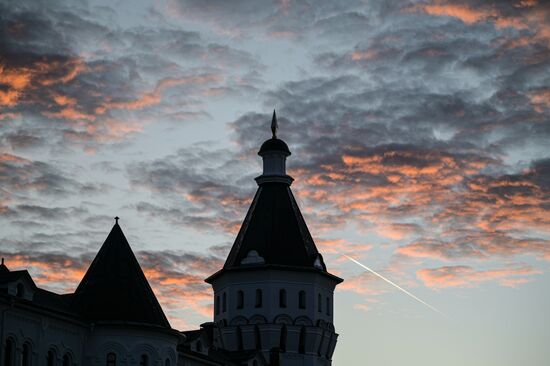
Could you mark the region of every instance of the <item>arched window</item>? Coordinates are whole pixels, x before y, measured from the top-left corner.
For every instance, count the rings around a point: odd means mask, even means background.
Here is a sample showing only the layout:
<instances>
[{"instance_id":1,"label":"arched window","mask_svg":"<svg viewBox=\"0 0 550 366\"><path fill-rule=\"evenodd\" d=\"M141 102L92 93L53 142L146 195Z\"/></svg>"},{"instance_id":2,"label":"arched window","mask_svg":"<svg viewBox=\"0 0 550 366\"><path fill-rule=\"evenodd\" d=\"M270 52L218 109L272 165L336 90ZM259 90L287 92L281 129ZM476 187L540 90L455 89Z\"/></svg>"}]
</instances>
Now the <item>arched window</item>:
<instances>
[{"instance_id":1,"label":"arched window","mask_svg":"<svg viewBox=\"0 0 550 366\"><path fill-rule=\"evenodd\" d=\"M144 354L143 353L140 357L140 359L139 366L149 366L149 359L148 355Z\"/></svg>"},{"instance_id":2,"label":"arched window","mask_svg":"<svg viewBox=\"0 0 550 366\"><path fill-rule=\"evenodd\" d=\"M322 311L322 295L320 294L318 294L318 312L321 313Z\"/></svg>"},{"instance_id":3,"label":"arched window","mask_svg":"<svg viewBox=\"0 0 550 366\"><path fill-rule=\"evenodd\" d=\"M299 294L299 308L301 309L305 309L306 307L306 295L305 291L300 291Z\"/></svg>"},{"instance_id":4,"label":"arched window","mask_svg":"<svg viewBox=\"0 0 550 366\"><path fill-rule=\"evenodd\" d=\"M70 366L71 364L71 358L69 354L67 352L63 357L63 359L62 366Z\"/></svg>"},{"instance_id":5,"label":"arched window","mask_svg":"<svg viewBox=\"0 0 550 366\"><path fill-rule=\"evenodd\" d=\"M280 338L280 348L282 352L286 352L287 331L287 329L286 324L283 324L281 331Z\"/></svg>"},{"instance_id":6,"label":"arched window","mask_svg":"<svg viewBox=\"0 0 550 366\"><path fill-rule=\"evenodd\" d=\"M305 347L306 333L305 328L303 325L300 330L299 339L299 345L298 349L300 354L304 354L305 352Z\"/></svg>"},{"instance_id":7,"label":"arched window","mask_svg":"<svg viewBox=\"0 0 550 366\"><path fill-rule=\"evenodd\" d=\"M31 349L30 344L26 343L23 345L22 352L21 365L24 366L31 366Z\"/></svg>"},{"instance_id":8,"label":"arched window","mask_svg":"<svg viewBox=\"0 0 550 366\"><path fill-rule=\"evenodd\" d=\"M244 305L244 292L240 290L237 293L237 309L243 309Z\"/></svg>"},{"instance_id":9,"label":"arched window","mask_svg":"<svg viewBox=\"0 0 550 366\"><path fill-rule=\"evenodd\" d=\"M47 354L47 366L55 366L55 357L56 359L55 351L52 349L50 349Z\"/></svg>"},{"instance_id":10,"label":"arched window","mask_svg":"<svg viewBox=\"0 0 550 366\"><path fill-rule=\"evenodd\" d=\"M23 297L25 292L25 288L23 284L19 283L16 288L16 296L19 297Z\"/></svg>"},{"instance_id":11,"label":"arched window","mask_svg":"<svg viewBox=\"0 0 550 366\"><path fill-rule=\"evenodd\" d=\"M330 298L328 297L326 297L326 315L330 315Z\"/></svg>"},{"instance_id":12,"label":"arched window","mask_svg":"<svg viewBox=\"0 0 550 366\"><path fill-rule=\"evenodd\" d=\"M279 294L279 307L284 308L286 308L287 304L286 294L286 290L284 289L280 289Z\"/></svg>"},{"instance_id":13,"label":"arched window","mask_svg":"<svg viewBox=\"0 0 550 366\"><path fill-rule=\"evenodd\" d=\"M8 338L5 343L4 350L4 365L7 366L13 366L14 364L14 358L15 346L14 341L10 338Z\"/></svg>"},{"instance_id":14,"label":"arched window","mask_svg":"<svg viewBox=\"0 0 550 366\"><path fill-rule=\"evenodd\" d=\"M171 366L171 362L169 358L168 357L165 361L165 366Z\"/></svg>"},{"instance_id":15,"label":"arched window","mask_svg":"<svg viewBox=\"0 0 550 366\"><path fill-rule=\"evenodd\" d=\"M196 343L196 348L197 352L202 352L202 343L199 339Z\"/></svg>"},{"instance_id":16,"label":"arched window","mask_svg":"<svg viewBox=\"0 0 550 366\"><path fill-rule=\"evenodd\" d=\"M215 314L218 315L220 311L220 300L219 296L216 296L214 302L215 302L214 307L215 305Z\"/></svg>"},{"instance_id":17,"label":"arched window","mask_svg":"<svg viewBox=\"0 0 550 366\"><path fill-rule=\"evenodd\" d=\"M227 297L226 293L223 293L222 298L222 312L225 312L227 308Z\"/></svg>"},{"instance_id":18,"label":"arched window","mask_svg":"<svg viewBox=\"0 0 550 366\"><path fill-rule=\"evenodd\" d=\"M261 308L262 306L263 301L262 290L260 289L256 289L255 300L255 307L257 308Z\"/></svg>"},{"instance_id":19,"label":"arched window","mask_svg":"<svg viewBox=\"0 0 550 366\"><path fill-rule=\"evenodd\" d=\"M116 354L112 352L111 352L107 354L106 359L106 366L116 366Z\"/></svg>"},{"instance_id":20,"label":"arched window","mask_svg":"<svg viewBox=\"0 0 550 366\"><path fill-rule=\"evenodd\" d=\"M258 364L257 360L253 360L252 366L253 365L254 366L258 366Z\"/></svg>"}]
</instances>

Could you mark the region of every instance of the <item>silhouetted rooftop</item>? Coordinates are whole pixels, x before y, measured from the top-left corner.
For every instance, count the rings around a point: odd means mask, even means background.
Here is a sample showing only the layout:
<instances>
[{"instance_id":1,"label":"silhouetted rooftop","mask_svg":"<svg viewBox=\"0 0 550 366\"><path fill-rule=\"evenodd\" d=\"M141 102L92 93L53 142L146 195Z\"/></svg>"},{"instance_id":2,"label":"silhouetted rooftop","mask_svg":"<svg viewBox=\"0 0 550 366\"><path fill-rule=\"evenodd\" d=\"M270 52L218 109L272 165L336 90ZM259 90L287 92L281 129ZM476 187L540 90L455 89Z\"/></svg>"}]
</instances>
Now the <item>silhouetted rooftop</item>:
<instances>
[{"instance_id":1,"label":"silhouetted rooftop","mask_svg":"<svg viewBox=\"0 0 550 366\"><path fill-rule=\"evenodd\" d=\"M291 191L289 185L278 183L265 183L259 187L223 269L248 265L245 259L251 251L255 251L264 265L282 265L314 268L316 259L320 259L320 264L317 268L326 271L325 267ZM254 257L248 260L254 262Z\"/></svg>"},{"instance_id":2,"label":"silhouetted rooftop","mask_svg":"<svg viewBox=\"0 0 550 366\"><path fill-rule=\"evenodd\" d=\"M131 322L147 324L170 328L170 325L147 280L118 223L116 223L111 231L75 292L75 301L82 314L87 320L96 321Z\"/></svg>"}]
</instances>

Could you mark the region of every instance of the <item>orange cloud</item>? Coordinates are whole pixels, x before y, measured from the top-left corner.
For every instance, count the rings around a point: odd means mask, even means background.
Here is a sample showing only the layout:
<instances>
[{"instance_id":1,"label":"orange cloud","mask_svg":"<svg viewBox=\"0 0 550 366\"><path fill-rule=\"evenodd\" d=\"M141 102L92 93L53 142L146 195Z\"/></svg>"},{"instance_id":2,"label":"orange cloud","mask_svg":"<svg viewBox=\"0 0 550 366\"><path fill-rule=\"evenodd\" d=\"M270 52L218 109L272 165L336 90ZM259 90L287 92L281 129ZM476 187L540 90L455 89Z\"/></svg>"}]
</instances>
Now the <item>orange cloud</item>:
<instances>
[{"instance_id":1,"label":"orange cloud","mask_svg":"<svg viewBox=\"0 0 550 366\"><path fill-rule=\"evenodd\" d=\"M58 94L54 94L53 97L54 100L58 105L63 106L70 106L74 107L77 103L76 99L65 95Z\"/></svg>"},{"instance_id":2,"label":"orange cloud","mask_svg":"<svg viewBox=\"0 0 550 366\"><path fill-rule=\"evenodd\" d=\"M378 57L379 53L377 50L371 49L367 49L369 50L359 51L355 51L350 54L350 56L351 60L356 61L366 61L374 59Z\"/></svg>"},{"instance_id":3,"label":"orange cloud","mask_svg":"<svg viewBox=\"0 0 550 366\"><path fill-rule=\"evenodd\" d=\"M27 68L9 68L0 63L0 86L5 85L8 90L0 90L0 105L5 106L12 106L16 105L23 92L28 86L30 84L32 75L30 70Z\"/></svg>"},{"instance_id":4,"label":"orange cloud","mask_svg":"<svg viewBox=\"0 0 550 366\"><path fill-rule=\"evenodd\" d=\"M53 112L45 111L41 114L49 118L55 118L62 119L71 120L75 121L80 120L94 121L97 117L94 115L85 113L77 110L72 107L64 108L57 112Z\"/></svg>"},{"instance_id":5,"label":"orange cloud","mask_svg":"<svg viewBox=\"0 0 550 366\"><path fill-rule=\"evenodd\" d=\"M550 88L542 88L544 89L539 89L532 92L529 95L530 100L536 111L540 113L544 113L544 111L550 109Z\"/></svg>"},{"instance_id":6,"label":"orange cloud","mask_svg":"<svg viewBox=\"0 0 550 366\"><path fill-rule=\"evenodd\" d=\"M435 16L447 16L459 19L467 24L472 24L482 22L492 22L497 29L502 28L511 28L519 30L529 30L530 35L517 38L513 38L506 43L506 47L510 48L535 44L535 43L540 42L550 46L550 24L548 21L550 14L550 8L540 6L537 0L519 0L512 5L519 11L511 15L500 11L496 2L492 4L475 8L465 4L461 4L450 1L437 0L430 3L417 5L407 8L406 11L415 12L423 12Z\"/></svg>"},{"instance_id":7,"label":"orange cloud","mask_svg":"<svg viewBox=\"0 0 550 366\"><path fill-rule=\"evenodd\" d=\"M475 287L484 282L492 281L496 281L505 286L513 286L530 281L529 277L541 273L541 271L528 266L506 268L487 270L481 270L477 271L471 267L467 266L447 266L433 269L422 269L417 272L417 276L423 281L426 286L434 288L461 287Z\"/></svg>"},{"instance_id":8,"label":"orange cloud","mask_svg":"<svg viewBox=\"0 0 550 366\"><path fill-rule=\"evenodd\" d=\"M409 11L422 11L428 14L436 16L445 16L457 18L466 23L471 24L491 18L497 17L498 13L494 7L473 8L467 5L438 2L434 4L420 4L406 10Z\"/></svg>"},{"instance_id":9,"label":"orange cloud","mask_svg":"<svg viewBox=\"0 0 550 366\"><path fill-rule=\"evenodd\" d=\"M316 244L321 253L326 254L347 254L354 255L358 253L362 253L371 249L372 249L372 245L368 244L354 244L342 239L316 239Z\"/></svg>"},{"instance_id":10,"label":"orange cloud","mask_svg":"<svg viewBox=\"0 0 550 366\"><path fill-rule=\"evenodd\" d=\"M178 78L166 78L159 81L153 91L143 94L137 99L129 101L108 101L104 103L96 109L96 113L102 114L111 109L124 109L128 110L143 109L143 108L158 104L161 102L162 92L166 89L182 85L203 85L216 82L220 82L222 79L221 75L213 74L206 75L190 76Z\"/></svg>"},{"instance_id":11,"label":"orange cloud","mask_svg":"<svg viewBox=\"0 0 550 366\"><path fill-rule=\"evenodd\" d=\"M44 86L51 86L55 84L65 84L75 79L80 74L89 70L84 60L80 58L72 58L62 61L40 61L35 64L34 70L37 75L38 83Z\"/></svg>"},{"instance_id":12,"label":"orange cloud","mask_svg":"<svg viewBox=\"0 0 550 366\"><path fill-rule=\"evenodd\" d=\"M88 70L87 66L83 60L78 58L73 58L63 61L39 61L24 67L9 67L4 64L0 63L0 85L5 85L7 90L0 90L0 105L11 107L15 106L26 92L31 89L35 90L43 86L51 86L55 84L65 84L75 79L77 75Z\"/></svg>"}]
</instances>

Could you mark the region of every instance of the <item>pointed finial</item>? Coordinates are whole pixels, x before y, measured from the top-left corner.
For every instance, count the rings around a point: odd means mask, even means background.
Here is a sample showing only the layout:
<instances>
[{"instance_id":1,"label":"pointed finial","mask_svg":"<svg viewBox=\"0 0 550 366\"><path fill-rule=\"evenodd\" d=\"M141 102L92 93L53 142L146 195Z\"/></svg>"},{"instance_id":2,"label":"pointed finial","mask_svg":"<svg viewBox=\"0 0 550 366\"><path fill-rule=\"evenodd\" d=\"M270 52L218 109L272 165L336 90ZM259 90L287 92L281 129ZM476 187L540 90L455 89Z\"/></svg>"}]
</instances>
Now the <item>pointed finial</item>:
<instances>
[{"instance_id":1,"label":"pointed finial","mask_svg":"<svg viewBox=\"0 0 550 366\"><path fill-rule=\"evenodd\" d=\"M115 224L118 225L118 223L119 217L117 216L113 219L115 219Z\"/></svg>"},{"instance_id":2,"label":"pointed finial","mask_svg":"<svg viewBox=\"0 0 550 366\"><path fill-rule=\"evenodd\" d=\"M276 137L277 139L277 134L278 126L276 114L275 110L274 109L272 119L271 128L274 140Z\"/></svg>"}]
</instances>

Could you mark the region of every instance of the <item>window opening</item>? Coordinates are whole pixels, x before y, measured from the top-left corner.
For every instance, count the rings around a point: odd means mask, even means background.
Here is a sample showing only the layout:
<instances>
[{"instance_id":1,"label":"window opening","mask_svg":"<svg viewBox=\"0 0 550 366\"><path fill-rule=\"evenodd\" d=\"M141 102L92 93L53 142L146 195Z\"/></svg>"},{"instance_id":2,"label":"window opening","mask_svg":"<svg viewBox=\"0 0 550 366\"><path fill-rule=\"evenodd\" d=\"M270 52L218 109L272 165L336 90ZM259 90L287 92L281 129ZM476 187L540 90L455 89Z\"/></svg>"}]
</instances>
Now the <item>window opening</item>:
<instances>
[{"instance_id":1,"label":"window opening","mask_svg":"<svg viewBox=\"0 0 550 366\"><path fill-rule=\"evenodd\" d=\"M285 289L280 289L279 294L279 307L284 308L286 308L287 304L286 291Z\"/></svg>"}]
</instances>

